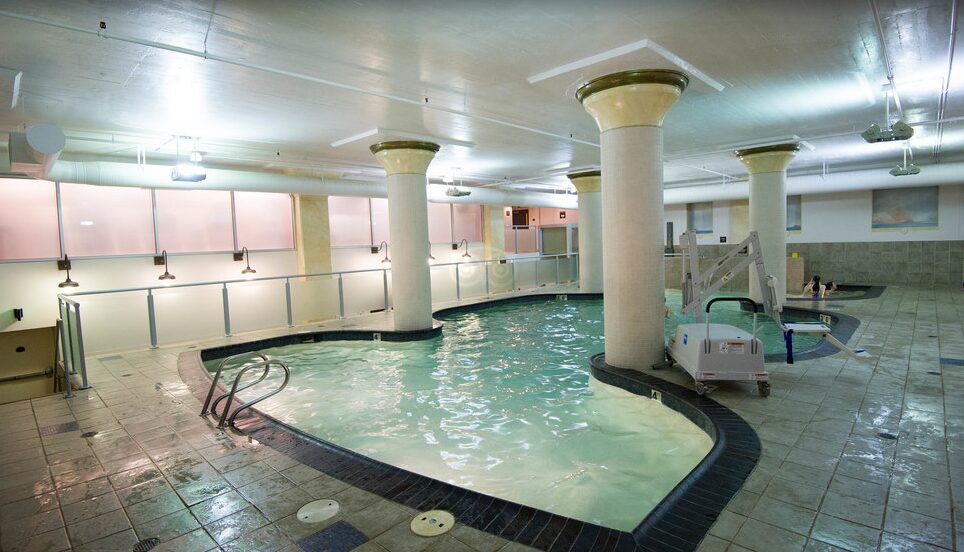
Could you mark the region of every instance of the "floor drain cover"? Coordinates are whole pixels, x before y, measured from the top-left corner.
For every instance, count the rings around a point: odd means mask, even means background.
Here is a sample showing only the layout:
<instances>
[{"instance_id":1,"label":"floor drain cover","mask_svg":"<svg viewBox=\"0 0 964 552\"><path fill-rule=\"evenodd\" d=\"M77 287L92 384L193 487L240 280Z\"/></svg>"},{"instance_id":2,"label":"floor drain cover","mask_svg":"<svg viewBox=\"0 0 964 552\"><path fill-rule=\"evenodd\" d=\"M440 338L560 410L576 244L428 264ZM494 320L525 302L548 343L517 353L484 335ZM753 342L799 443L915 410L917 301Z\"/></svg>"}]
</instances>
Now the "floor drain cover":
<instances>
[{"instance_id":1,"label":"floor drain cover","mask_svg":"<svg viewBox=\"0 0 964 552\"><path fill-rule=\"evenodd\" d=\"M86 438L88 438L96 436L99 432L97 431L90 431L81 434L81 437Z\"/></svg>"},{"instance_id":2,"label":"floor drain cover","mask_svg":"<svg viewBox=\"0 0 964 552\"><path fill-rule=\"evenodd\" d=\"M887 440L894 440L898 439L898 436L892 433L886 432L882 432L877 434L880 438Z\"/></svg>"},{"instance_id":3,"label":"floor drain cover","mask_svg":"<svg viewBox=\"0 0 964 552\"><path fill-rule=\"evenodd\" d=\"M303 523L317 523L331 518L339 512L340 507L337 501L329 499L323 499L308 503L301 507L297 513L297 519Z\"/></svg>"},{"instance_id":4,"label":"floor drain cover","mask_svg":"<svg viewBox=\"0 0 964 552\"><path fill-rule=\"evenodd\" d=\"M146 552L151 550L160 544L160 539L157 537L149 537L151 538L144 539L136 543L133 548L133 552Z\"/></svg>"},{"instance_id":5,"label":"floor drain cover","mask_svg":"<svg viewBox=\"0 0 964 552\"><path fill-rule=\"evenodd\" d=\"M416 535L428 537L441 535L449 531L453 526L455 521L452 514L443 510L432 510L420 514L413 519L411 523L411 529Z\"/></svg>"}]
</instances>

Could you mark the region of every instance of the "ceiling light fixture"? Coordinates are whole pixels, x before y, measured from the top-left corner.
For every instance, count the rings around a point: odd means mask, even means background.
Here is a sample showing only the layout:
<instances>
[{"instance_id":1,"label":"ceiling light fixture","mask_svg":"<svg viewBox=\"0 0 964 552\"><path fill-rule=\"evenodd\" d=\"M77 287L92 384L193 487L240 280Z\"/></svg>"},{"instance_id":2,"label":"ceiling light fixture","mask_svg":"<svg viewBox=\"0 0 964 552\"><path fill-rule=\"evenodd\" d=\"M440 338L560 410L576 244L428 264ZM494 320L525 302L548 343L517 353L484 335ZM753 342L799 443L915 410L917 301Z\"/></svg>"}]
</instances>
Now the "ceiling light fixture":
<instances>
[{"instance_id":1,"label":"ceiling light fixture","mask_svg":"<svg viewBox=\"0 0 964 552\"><path fill-rule=\"evenodd\" d=\"M58 284L58 288L70 288L79 287L79 283L71 279L70 276L71 262L66 253L63 259L57 261L58 270L66 270L66 279L62 282Z\"/></svg>"},{"instance_id":2,"label":"ceiling light fixture","mask_svg":"<svg viewBox=\"0 0 964 552\"><path fill-rule=\"evenodd\" d=\"M255 274L256 270L250 267L250 255L249 251L246 247L242 247L241 250L233 252L233 257L234 261L239 261L246 260L246 268L241 271L242 275Z\"/></svg>"},{"instance_id":3,"label":"ceiling light fixture","mask_svg":"<svg viewBox=\"0 0 964 552\"><path fill-rule=\"evenodd\" d=\"M157 278L162 281L174 280L175 276L169 272L168 265L168 255L166 250L162 250L161 255L154 256L154 265L157 266L163 265L165 270L163 274Z\"/></svg>"},{"instance_id":4,"label":"ceiling light fixture","mask_svg":"<svg viewBox=\"0 0 964 552\"><path fill-rule=\"evenodd\" d=\"M195 148L192 152L189 157L190 162L185 163L180 161L179 152L179 144L180 136L175 136L176 146L176 154L175 165L172 169L171 180L179 182L198 182L206 179L206 170L200 165L201 155L196 148L196 138L195 141Z\"/></svg>"},{"instance_id":5,"label":"ceiling light fixture","mask_svg":"<svg viewBox=\"0 0 964 552\"><path fill-rule=\"evenodd\" d=\"M907 155L910 148L909 144L905 142L903 150L903 163L901 166L900 164L891 169L889 172L892 176L898 176L917 175L922 171L920 169L916 164L912 163L908 165L907 160Z\"/></svg>"}]
</instances>

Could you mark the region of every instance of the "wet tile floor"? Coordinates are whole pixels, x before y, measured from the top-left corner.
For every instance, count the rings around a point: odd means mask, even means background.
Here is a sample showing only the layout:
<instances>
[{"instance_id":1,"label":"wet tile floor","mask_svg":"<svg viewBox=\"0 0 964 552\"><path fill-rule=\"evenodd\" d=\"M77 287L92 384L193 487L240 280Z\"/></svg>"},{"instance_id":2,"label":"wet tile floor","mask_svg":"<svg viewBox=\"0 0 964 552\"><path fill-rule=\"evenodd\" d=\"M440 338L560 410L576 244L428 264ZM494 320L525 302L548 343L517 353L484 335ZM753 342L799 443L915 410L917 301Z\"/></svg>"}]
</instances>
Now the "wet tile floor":
<instances>
[{"instance_id":1,"label":"wet tile floor","mask_svg":"<svg viewBox=\"0 0 964 552\"><path fill-rule=\"evenodd\" d=\"M527 549L460 524L441 538L416 537L408 528L415 511L341 483L243 436L219 432L197 414L200 406L176 373L176 358L187 346L88 358L92 388L67 401L59 395L0 406L0 551L130 550L139 539L157 536L162 543L153 550L301 550L322 542L332 549L368 552L437 551L514 551ZM700 546L700 551L871 551L964 550L964 370L959 359L964 359L964 294L955 289L919 289L890 286L880 298L834 305L862 322L849 344L867 349L875 358L870 365L838 355L789 365L770 363L772 396L761 400L749 386L727 384L710 396L740 413L758 432L763 444L763 458L738 495L730 502ZM294 514L301 505L317 498L334 498L342 504L341 514L320 524L303 524ZM330 326L376 327L387 323L385 315L334 322ZM691 386L678 368L655 374ZM209 342L213 345L271 335L261 332Z\"/></svg>"}]
</instances>

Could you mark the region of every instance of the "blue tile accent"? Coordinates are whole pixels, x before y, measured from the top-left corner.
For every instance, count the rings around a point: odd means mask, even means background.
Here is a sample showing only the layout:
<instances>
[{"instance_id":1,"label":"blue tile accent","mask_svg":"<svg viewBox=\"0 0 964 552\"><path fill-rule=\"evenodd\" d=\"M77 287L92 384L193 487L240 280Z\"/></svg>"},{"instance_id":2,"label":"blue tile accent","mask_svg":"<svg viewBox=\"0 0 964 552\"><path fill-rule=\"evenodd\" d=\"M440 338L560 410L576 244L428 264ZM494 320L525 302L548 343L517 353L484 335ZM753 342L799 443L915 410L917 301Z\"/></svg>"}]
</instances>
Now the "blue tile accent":
<instances>
[{"instance_id":1,"label":"blue tile accent","mask_svg":"<svg viewBox=\"0 0 964 552\"><path fill-rule=\"evenodd\" d=\"M943 356L940 360L941 364L947 365L958 366L964 366L964 359L944 358Z\"/></svg>"},{"instance_id":2,"label":"blue tile accent","mask_svg":"<svg viewBox=\"0 0 964 552\"><path fill-rule=\"evenodd\" d=\"M365 543L367 539L364 534L345 521L339 521L297 542L298 546L306 552L347 552Z\"/></svg>"}]
</instances>

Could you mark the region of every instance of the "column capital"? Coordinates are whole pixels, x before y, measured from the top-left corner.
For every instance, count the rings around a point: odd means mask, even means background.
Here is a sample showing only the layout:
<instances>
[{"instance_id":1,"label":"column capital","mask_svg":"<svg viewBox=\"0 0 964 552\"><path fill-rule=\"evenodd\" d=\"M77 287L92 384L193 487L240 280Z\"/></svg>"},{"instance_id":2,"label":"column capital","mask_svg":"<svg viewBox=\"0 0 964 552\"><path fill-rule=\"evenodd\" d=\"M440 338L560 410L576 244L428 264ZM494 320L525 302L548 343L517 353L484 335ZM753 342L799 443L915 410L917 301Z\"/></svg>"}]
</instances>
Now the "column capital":
<instances>
[{"instance_id":1,"label":"column capital","mask_svg":"<svg viewBox=\"0 0 964 552\"><path fill-rule=\"evenodd\" d=\"M588 113L594 117L601 132L617 128L636 126L660 126L667 111L678 99L690 81L687 76L679 71L665 70L634 70L607 75L594 79L583 85L576 91L576 96Z\"/></svg>"},{"instance_id":2,"label":"column capital","mask_svg":"<svg viewBox=\"0 0 964 552\"><path fill-rule=\"evenodd\" d=\"M748 169L750 174L774 172L784 172L800 147L798 143L785 143L745 149L736 151L736 154Z\"/></svg>"},{"instance_id":3,"label":"column capital","mask_svg":"<svg viewBox=\"0 0 964 552\"><path fill-rule=\"evenodd\" d=\"M440 148L439 144L419 141L387 141L377 143L370 146L370 150L374 154L376 159L385 169L389 176L396 174L425 174L429 165Z\"/></svg>"},{"instance_id":4,"label":"column capital","mask_svg":"<svg viewBox=\"0 0 964 552\"><path fill-rule=\"evenodd\" d=\"M580 194L598 192L601 190L601 170L591 170L589 171L583 171L567 174L567 176Z\"/></svg>"}]
</instances>

